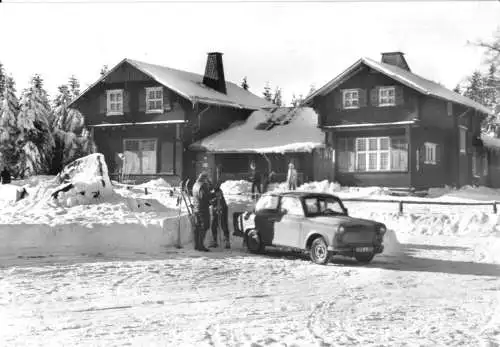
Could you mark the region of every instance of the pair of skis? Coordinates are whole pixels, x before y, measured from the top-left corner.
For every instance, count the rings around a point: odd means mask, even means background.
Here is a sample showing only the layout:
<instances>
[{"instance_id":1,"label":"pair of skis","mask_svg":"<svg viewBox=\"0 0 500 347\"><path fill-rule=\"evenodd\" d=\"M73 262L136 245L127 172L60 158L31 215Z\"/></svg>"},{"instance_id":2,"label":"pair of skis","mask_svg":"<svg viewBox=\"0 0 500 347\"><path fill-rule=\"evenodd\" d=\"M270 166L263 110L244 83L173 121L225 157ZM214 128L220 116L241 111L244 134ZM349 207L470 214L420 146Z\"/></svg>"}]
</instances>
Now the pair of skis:
<instances>
[{"instance_id":1,"label":"pair of skis","mask_svg":"<svg viewBox=\"0 0 500 347\"><path fill-rule=\"evenodd\" d=\"M177 248L182 248L181 243L181 225L180 220L182 207L181 206L182 202L184 203L188 216L191 227L191 232L195 226L195 222L193 212L193 207L190 194L188 189L189 179L181 181L179 188L179 195L177 199L177 204L179 207L179 212L178 235Z\"/></svg>"}]
</instances>

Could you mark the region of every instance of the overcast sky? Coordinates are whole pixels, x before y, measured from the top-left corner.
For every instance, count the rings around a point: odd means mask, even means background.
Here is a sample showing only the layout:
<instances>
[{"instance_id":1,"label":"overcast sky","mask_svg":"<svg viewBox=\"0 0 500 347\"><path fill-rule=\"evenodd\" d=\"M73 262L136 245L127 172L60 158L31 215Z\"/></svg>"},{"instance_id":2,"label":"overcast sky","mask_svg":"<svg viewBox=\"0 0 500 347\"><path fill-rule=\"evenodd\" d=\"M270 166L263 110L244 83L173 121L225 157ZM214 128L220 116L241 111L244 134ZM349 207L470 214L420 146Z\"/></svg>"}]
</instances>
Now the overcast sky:
<instances>
[{"instance_id":1,"label":"overcast sky","mask_svg":"<svg viewBox=\"0 0 500 347\"><path fill-rule=\"evenodd\" d=\"M482 63L482 50L467 44L467 40L488 39L500 23L500 2L411 2L249 3L91 3L20 4L0 3L0 59L7 71L14 76L19 90L27 86L30 76L34 73L41 73L51 96L73 73L82 81L82 90L98 78L101 67L105 64L112 67L125 57L199 73L204 72L207 51L223 51L226 79L239 83L246 75L252 92L260 96L266 81L283 88L286 102L290 101L292 93L307 93L312 83L318 88L363 56L379 60L381 51L403 51L413 71L452 88Z\"/></svg>"}]
</instances>

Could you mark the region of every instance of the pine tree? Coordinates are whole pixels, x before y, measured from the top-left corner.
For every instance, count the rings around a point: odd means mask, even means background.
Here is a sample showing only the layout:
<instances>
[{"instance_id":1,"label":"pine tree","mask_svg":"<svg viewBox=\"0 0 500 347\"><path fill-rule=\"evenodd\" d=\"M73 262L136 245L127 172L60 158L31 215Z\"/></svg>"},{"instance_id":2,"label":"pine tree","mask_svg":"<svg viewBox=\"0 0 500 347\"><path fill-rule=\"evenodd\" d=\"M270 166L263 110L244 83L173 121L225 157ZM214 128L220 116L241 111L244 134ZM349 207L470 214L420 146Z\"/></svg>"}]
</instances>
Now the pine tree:
<instances>
[{"instance_id":1,"label":"pine tree","mask_svg":"<svg viewBox=\"0 0 500 347\"><path fill-rule=\"evenodd\" d=\"M31 81L31 86L23 92L20 102L20 109L17 122L20 131L19 136L19 142L21 153L18 168L21 177L39 174L48 173L51 164L54 141L50 126L51 110L48 101L47 93L43 89L43 80L36 74Z\"/></svg>"},{"instance_id":2,"label":"pine tree","mask_svg":"<svg viewBox=\"0 0 500 347\"><path fill-rule=\"evenodd\" d=\"M54 113L55 117L53 127L53 134L55 142L54 154L51 166L51 174L59 173L63 167L76 159L89 154L92 147L88 142L92 140L87 136L83 136L84 120L83 116L78 110L67 107L72 99L77 95L78 83L75 79L70 78L69 85L63 85L59 86L59 93L56 97L54 103Z\"/></svg>"},{"instance_id":3,"label":"pine tree","mask_svg":"<svg viewBox=\"0 0 500 347\"><path fill-rule=\"evenodd\" d=\"M109 69L108 71L108 67L107 65L103 65L103 66L100 71L100 73L101 77L108 73Z\"/></svg>"},{"instance_id":4,"label":"pine tree","mask_svg":"<svg viewBox=\"0 0 500 347\"><path fill-rule=\"evenodd\" d=\"M78 79L73 75L69 78L69 80L68 84L71 96L72 100L80 95L80 83Z\"/></svg>"},{"instance_id":5,"label":"pine tree","mask_svg":"<svg viewBox=\"0 0 500 347\"><path fill-rule=\"evenodd\" d=\"M460 84L457 84L453 90L455 92L459 94L462 94L461 88Z\"/></svg>"},{"instance_id":6,"label":"pine tree","mask_svg":"<svg viewBox=\"0 0 500 347\"><path fill-rule=\"evenodd\" d=\"M0 100L1 100L4 94L5 87L6 83L6 79L5 72L3 66L3 65L0 61Z\"/></svg>"},{"instance_id":7,"label":"pine tree","mask_svg":"<svg viewBox=\"0 0 500 347\"><path fill-rule=\"evenodd\" d=\"M266 100L268 101L272 101L272 97L271 88L269 82L269 81L265 84L263 95Z\"/></svg>"},{"instance_id":8,"label":"pine tree","mask_svg":"<svg viewBox=\"0 0 500 347\"><path fill-rule=\"evenodd\" d=\"M3 100L0 106L0 153L3 163L14 176L18 176L15 168L19 157L19 153L17 144L17 140L19 133L17 126L17 117L19 110L19 103L16 95L15 84L12 77L6 77L5 86L3 94Z\"/></svg>"},{"instance_id":9,"label":"pine tree","mask_svg":"<svg viewBox=\"0 0 500 347\"><path fill-rule=\"evenodd\" d=\"M484 105L486 103L485 96L484 79L480 71L476 70L468 80L468 84L464 92L465 96L475 101Z\"/></svg>"},{"instance_id":10,"label":"pine tree","mask_svg":"<svg viewBox=\"0 0 500 347\"><path fill-rule=\"evenodd\" d=\"M249 90L249 86L247 81L247 77L245 76L242 81L241 86L244 90Z\"/></svg>"},{"instance_id":11,"label":"pine tree","mask_svg":"<svg viewBox=\"0 0 500 347\"><path fill-rule=\"evenodd\" d=\"M282 100L282 92L280 88L278 87L276 87L274 95L272 102L276 105L280 107L281 107L283 103Z\"/></svg>"}]
</instances>

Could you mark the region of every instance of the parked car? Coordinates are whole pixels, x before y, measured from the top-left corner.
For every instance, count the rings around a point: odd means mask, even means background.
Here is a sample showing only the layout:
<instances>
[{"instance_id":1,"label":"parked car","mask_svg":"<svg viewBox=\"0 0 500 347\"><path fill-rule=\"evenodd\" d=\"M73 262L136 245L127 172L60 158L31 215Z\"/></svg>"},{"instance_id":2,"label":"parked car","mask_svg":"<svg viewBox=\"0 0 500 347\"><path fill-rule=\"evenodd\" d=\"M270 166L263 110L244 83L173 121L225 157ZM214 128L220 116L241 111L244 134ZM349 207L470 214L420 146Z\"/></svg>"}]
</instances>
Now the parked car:
<instances>
[{"instance_id":1,"label":"parked car","mask_svg":"<svg viewBox=\"0 0 500 347\"><path fill-rule=\"evenodd\" d=\"M386 229L385 224L374 221L350 217L347 210L340 199L335 195L320 193L289 191L290 192L268 193L262 195L251 212L234 212L233 217L234 235L243 237L249 251L255 253L263 252L266 246L270 246L286 248L308 252L312 261L318 264L327 264L334 254L353 257L358 261L364 263L369 263L376 254L384 252L383 239Z\"/></svg>"}]
</instances>

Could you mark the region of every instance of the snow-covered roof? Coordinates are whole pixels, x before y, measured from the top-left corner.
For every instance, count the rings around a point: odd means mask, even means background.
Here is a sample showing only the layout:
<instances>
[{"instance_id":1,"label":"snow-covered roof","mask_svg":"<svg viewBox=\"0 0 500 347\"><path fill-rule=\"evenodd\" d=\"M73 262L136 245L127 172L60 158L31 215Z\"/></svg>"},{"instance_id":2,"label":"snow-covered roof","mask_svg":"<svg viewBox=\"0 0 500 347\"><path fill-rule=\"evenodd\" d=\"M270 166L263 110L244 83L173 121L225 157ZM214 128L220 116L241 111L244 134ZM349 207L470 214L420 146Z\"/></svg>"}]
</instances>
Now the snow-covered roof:
<instances>
[{"instance_id":1,"label":"snow-covered roof","mask_svg":"<svg viewBox=\"0 0 500 347\"><path fill-rule=\"evenodd\" d=\"M413 120L408 121L387 122L375 123L353 123L343 124L328 126L324 126L324 128L336 129L351 128L369 127L384 126L391 126L396 125L394 126L403 125L407 125L417 123Z\"/></svg>"},{"instance_id":2,"label":"snow-covered roof","mask_svg":"<svg viewBox=\"0 0 500 347\"><path fill-rule=\"evenodd\" d=\"M116 123L104 123L93 125L89 125L89 127L97 128L98 127L111 127L122 126L143 125L151 125L172 124L182 124L187 122L183 120L167 120L165 121L160 121L140 122L136 122Z\"/></svg>"},{"instance_id":3,"label":"snow-covered roof","mask_svg":"<svg viewBox=\"0 0 500 347\"><path fill-rule=\"evenodd\" d=\"M316 148L323 147L325 135L318 126L318 117L312 108L303 107L299 108L280 108L270 112L262 110L254 111L245 122L237 122L227 129L207 137L191 145L189 149L220 153L274 153L297 152L310 152Z\"/></svg>"},{"instance_id":4,"label":"snow-covered roof","mask_svg":"<svg viewBox=\"0 0 500 347\"><path fill-rule=\"evenodd\" d=\"M139 61L126 58L118 64L106 74L88 88L77 98L70 103L72 104L78 100L84 94L106 78L110 74L123 64L128 63L157 82L179 94L193 103L200 103L247 109L256 110L262 108L271 108L277 106L231 82L226 81L226 85L227 93L225 94L206 86L202 83L203 79L203 75Z\"/></svg>"},{"instance_id":5,"label":"snow-covered roof","mask_svg":"<svg viewBox=\"0 0 500 347\"><path fill-rule=\"evenodd\" d=\"M491 149L498 150L500 150L500 138L498 138L491 136L485 135L481 135L481 139L483 142L484 147Z\"/></svg>"},{"instance_id":6,"label":"snow-covered roof","mask_svg":"<svg viewBox=\"0 0 500 347\"><path fill-rule=\"evenodd\" d=\"M355 71L363 64L397 81L402 84L423 94L432 96L459 104L472 108L482 113L491 114L492 110L470 99L444 87L436 82L431 81L409 71L393 65L375 61L369 58L363 57L346 70L319 89L314 92L305 99L303 104L306 104L313 100L313 98L319 95L325 95L340 85Z\"/></svg>"}]
</instances>

